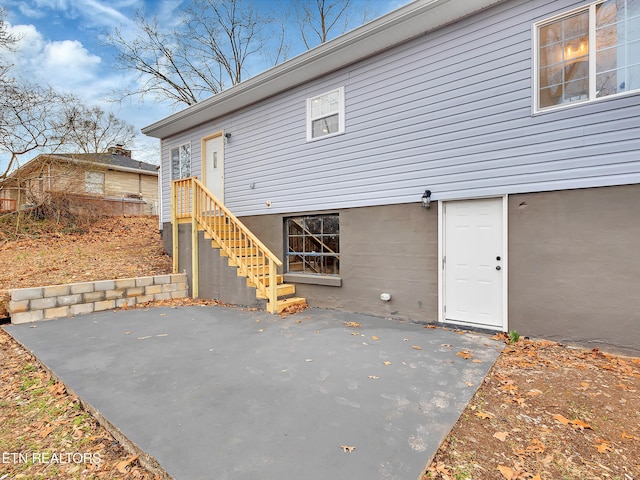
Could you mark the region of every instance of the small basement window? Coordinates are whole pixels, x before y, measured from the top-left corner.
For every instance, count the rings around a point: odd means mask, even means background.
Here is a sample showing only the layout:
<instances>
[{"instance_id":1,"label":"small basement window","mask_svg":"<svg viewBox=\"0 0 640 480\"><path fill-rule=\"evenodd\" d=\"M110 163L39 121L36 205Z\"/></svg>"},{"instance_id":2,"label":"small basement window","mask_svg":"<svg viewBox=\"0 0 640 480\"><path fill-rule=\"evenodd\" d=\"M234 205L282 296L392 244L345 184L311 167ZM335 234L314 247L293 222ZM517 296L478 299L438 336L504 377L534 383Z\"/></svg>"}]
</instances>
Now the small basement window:
<instances>
[{"instance_id":1,"label":"small basement window","mask_svg":"<svg viewBox=\"0 0 640 480\"><path fill-rule=\"evenodd\" d=\"M322 215L291 217L285 219L286 243L286 274L326 275L338 276L339 272L340 255L339 238L339 214Z\"/></svg>"}]
</instances>

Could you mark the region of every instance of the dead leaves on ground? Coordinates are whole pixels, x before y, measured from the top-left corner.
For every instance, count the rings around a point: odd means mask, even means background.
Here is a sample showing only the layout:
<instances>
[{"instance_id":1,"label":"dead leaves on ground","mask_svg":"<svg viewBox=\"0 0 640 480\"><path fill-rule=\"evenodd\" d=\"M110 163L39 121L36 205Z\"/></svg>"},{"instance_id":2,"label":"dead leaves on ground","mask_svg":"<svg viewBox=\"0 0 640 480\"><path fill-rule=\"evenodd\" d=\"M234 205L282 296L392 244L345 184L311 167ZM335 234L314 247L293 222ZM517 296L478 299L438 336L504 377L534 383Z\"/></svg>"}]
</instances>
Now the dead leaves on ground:
<instances>
[{"instance_id":1,"label":"dead leaves on ground","mask_svg":"<svg viewBox=\"0 0 640 480\"><path fill-rule=\"evenodd\" d=\"M67 392L65 386L42 368L35 359L13 340L7 333L0 329L0 356L2 360L0 374L0 452L44 452L61 455L76 452L86 452L91 454L91 462L78 464L70 462L3 463L0 478L91 478L109 480L127 478L145 480L160 480L159 476L151 473L142 467L137 456L126 452L122 446L84 410L78 399ZM53 473L54 468L58 469L58 473Z\"/></svg>"},{"instance_id":2,"label":"dead leaves on ground","mask_svg":"<svg viewBox=\"0 0 640 480\"><path fill-rule=\"evenodd\" d=\"M445 480L464 478L531 480L607 478L640 479L640 423L636 420L640 408L640 358L629 358L607 354L597 349L585 350L565 347L553 342L522 339L516 344L507 346L445 442L435 456L423 479ZM470 350L462 350L456 354L465 361L473 361Z\"/></svg>"}]
</instances>

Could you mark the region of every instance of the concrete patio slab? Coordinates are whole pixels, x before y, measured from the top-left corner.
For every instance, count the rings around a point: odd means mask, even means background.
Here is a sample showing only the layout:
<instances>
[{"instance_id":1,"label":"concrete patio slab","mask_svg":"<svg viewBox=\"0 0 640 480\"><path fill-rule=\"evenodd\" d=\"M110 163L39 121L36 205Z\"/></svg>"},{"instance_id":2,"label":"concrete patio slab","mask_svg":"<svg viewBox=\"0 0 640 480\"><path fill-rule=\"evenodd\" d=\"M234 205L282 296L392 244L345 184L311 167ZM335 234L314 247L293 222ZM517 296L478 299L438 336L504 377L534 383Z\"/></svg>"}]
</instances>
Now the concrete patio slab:
<instances>
[{"instance_id":1,"label":"concrete patio slab","mask_svg":"<svg viewBox=\"0 0 640 480\"><path fill-rule=\"evenodd\" d=\"M369 316L314 309L283 318L263 312L221 307L166 307L99 313L38 323L6 326L6 330L27 348L57 376L177 480L217 479L221 480L350 479L416 479L460 415L501 350L501 344L482 334L456 332ZM466 360L456 353L466 350L473 356ZM345 327L345 322L357 322L361 327ZM341 446L355 446L353 452L344 452Z\"/></svg>"}]
</instances>

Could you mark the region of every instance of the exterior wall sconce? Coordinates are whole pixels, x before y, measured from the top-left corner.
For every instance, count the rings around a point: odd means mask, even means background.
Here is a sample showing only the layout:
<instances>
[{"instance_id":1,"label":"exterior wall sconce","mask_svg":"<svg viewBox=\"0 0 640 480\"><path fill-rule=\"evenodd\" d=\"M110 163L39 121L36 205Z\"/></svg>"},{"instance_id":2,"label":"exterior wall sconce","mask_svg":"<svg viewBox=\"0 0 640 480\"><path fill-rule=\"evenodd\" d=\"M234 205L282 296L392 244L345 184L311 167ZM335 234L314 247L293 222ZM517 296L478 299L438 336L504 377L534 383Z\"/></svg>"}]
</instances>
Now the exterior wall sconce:
<instances>
[{"instance_id":1,"label":"exterior wall sconce","mask_svg":"<svg viewBox=\"0 0 640 480\"><path fill-rule=\"evenodd\" d=\"M422 207L426 208L430 208L431 200L431 191L429 190L425 190L424 194L423 194L421 199L422 203Z\"/></svg>"},{"instance_id":2,"label":"exterior wall sconce","mask_svg":"<svg viewBox=\"0 0 640 480\"><path fill-rule=\"evenodd\" d=\"M224 136L224 143L228 143L230 140L232 135L230 134L232 133L225 133Z\"/></svg>"}]
</instances>

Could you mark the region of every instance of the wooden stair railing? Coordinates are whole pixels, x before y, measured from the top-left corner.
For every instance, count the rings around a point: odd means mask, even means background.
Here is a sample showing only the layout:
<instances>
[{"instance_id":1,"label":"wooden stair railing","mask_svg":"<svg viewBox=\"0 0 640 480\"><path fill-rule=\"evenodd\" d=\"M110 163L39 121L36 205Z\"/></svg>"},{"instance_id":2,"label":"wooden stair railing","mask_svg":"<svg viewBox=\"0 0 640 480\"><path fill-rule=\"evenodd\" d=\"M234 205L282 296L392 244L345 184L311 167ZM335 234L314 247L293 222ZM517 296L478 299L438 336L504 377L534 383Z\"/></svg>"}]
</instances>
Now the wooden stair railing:
<instances>
[{"instance_id":1,"label":"wooden stair railing","mask_svg":"<svg viewBox=\"0 0 640 480\"><path fill-rule=\"evenodd\" d=\"M295 293L295 286L282 284L281 279L277 274L277 267L282 266L281 261L195 177L172 181L172 208L174 273L178 271L178 247L177 224L191 220L192 228L193 277L192 282L193 297L198 296L197 254L197 242L198 230L204 230L212 240L212 246L221 250L220 254L229 258L229 264L238 268L238 276L247 277L247 284L256 288L256 296L267 300L267 312L278 313L289 304L302 303L305 299L294 299L278 300L279 296Z\"/></svg>"}]
</instances>

